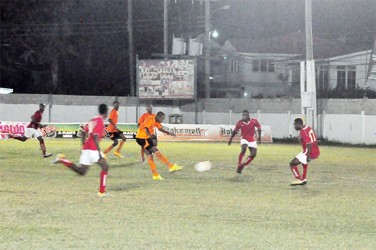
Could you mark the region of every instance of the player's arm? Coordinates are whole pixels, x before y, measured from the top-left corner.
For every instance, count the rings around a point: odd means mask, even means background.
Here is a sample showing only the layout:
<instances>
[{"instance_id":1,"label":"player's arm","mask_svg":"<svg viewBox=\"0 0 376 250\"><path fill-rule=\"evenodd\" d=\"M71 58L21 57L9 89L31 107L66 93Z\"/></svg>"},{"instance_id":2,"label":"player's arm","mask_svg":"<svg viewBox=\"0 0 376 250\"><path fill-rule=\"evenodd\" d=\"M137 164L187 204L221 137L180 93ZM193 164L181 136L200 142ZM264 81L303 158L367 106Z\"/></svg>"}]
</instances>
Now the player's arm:
<instances>
[{"instance_id":1,"label":"player's arm","mask_svg":"<svg viewBox=\"0 0 376 250\"><path fill-rule=\"evenodd\" d=\"M111 125L114 126L115 129L118 130L119 130L116 125L110 117L108 120Z\"/></svg>"},{"instance_id":2,"label":"player's arm","mask_svg":"<svg viewBox=\"0 0 376 250\"><path fill-rule=\"evenodd\" d=\"M176 137L176 134L172 132L166 131L166 130L162 128L158 128L158 130L162 132L171 136Z\"/></svg>"},{"instance_id":3,"label":"player's arm","mask_svg":"<svg viewBox=\"0 0 376 250\"><path fill-rule=\"evenodd\" d=\"M239 125L237 125L234 130L233 130L230 138L228 142L228 145L231 145L233 139L236 135L237 134L239 129L238 126Z\"/></svg>"},{"instance_id":4,"label":"player's arm","mask_svg":"<svg viewBox=\"0 0 376 250\"><path fill-rule=\"evenodd\" d=\"M312 143L308 143L307 145L306 143L307 157L307 162L310 162L311 160L310 156L311 154L312 147Z\"/></svg>"},{"instance_id":5,"label":"player's arm","mask_svg":"<svg viewBox=\"0 0 376 250\"><path fill-rule=\"evenodd\" d=\"M97 134L93 134L93 136L94 142L99 154L99 159L103 158L102 157L99 144L99 135Z\"/></svg>"},{"instance_id":6,"label":"player's arm","mask_svg":"<svg viewBox=\"0 0 376 250\"><path fill-rule=\"evenodd\" d=\"M257 128L258 138L258 143L261 144L261 133L262 131L261 126Z\"/></svg>"},{"instance_id":7,"label":"player's arm","mask_svg":"<svg viewBox=\"0 0 376 250\"><path fill-rule=\"evenodd\" d=\"M82 145L85 143L87 134L84 130L80 130L81 141Z\"/></svg>"}]
</instances>

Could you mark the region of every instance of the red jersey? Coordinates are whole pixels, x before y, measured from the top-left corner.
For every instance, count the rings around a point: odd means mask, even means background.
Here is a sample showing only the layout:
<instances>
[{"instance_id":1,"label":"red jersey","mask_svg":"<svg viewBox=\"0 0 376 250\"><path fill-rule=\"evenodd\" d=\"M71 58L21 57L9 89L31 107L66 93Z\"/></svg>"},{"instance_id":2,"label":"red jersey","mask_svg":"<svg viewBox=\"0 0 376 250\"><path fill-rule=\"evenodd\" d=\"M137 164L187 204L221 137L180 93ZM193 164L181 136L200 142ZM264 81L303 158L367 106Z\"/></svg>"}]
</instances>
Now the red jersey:
<instances>
[{"instance_id":1,"label":"red jersey","mask_svg":"<svg viewBox=\"0 0 376 250\"><path fill-rule=\"evenodd\" d=\"M251 118L250 121L246 122L245 123L242 119L238 122L237 123L234 130L237 133L240 129L241 133L241 137L249 142L254 142L255 140L255 128L261 129L261 126L257 119L253 118Z\"/></svg>"},{"instance_id":2,"label":"red jersey","mask_svg":"<svg viewBox=\"0 0 376 250\"><path fill-rule=\"evenodd\" d=\"M88 133L88 137L84 144L83 145L83 149L86 150L98 150L95 144L94 140L94 136L95 134L99 136L99 140L101 139L104 133L105 127L103 119L101 116L97 116L92 119L91 120L85 127L85 132Z\"/></svg>"},{"instance_id":3,"label":"red jersey","mask_svg":"<svg viewBox=\"0 0 376 250\"><path fill-rule=\"evenodd\" d=\"M42 116L43 112L42 112L39 110L35 112L32 117L34 117L34 118L27 127L30 128L39 129L39 125L42 119ZM33 121L35 120L36 122Z\"/></svg>"},{"instance_id":4,"label":"red jersey","mask_svg":"<svg viewBox=\"0 0 376 250\"><path fill-rule=\"evenodd\" d=\"M311 144L311 151L310 158L318 158L320 154L319 148L317 142L317 138L314 132L311 127L305 126L300 130L300 133L301 143L303 150L304 151L302 152L307 153L307 145L310 144Z\"/></svg>"}]
</instances>

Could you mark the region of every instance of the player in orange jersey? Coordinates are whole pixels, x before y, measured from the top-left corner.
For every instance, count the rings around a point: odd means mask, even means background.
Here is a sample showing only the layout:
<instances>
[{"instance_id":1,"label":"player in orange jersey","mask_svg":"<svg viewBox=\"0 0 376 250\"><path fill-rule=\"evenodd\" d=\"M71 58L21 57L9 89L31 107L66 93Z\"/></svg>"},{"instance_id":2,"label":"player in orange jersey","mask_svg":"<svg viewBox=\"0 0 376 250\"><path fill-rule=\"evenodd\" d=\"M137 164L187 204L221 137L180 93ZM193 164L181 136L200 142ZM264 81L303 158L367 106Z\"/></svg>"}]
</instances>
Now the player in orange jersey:
<instances>
[{"instance_id":1,"label":"player in orange jersey","mask_svg":"<svg viewBox=\"0 0 376 250\"><path fill-rule=\"evenodd\" d=\"M156 128L162 132L172 136L176 136L174 133L164 130L161 124L165 118L165 114L162 112L158 112L156 116L151 116L144 121L139 127L137 132L136 139L137 143L143 148L147 156L150 167L153 174L153 180L164 180L157 171L155 162L152 154L154 153L158 159L162 162L169 168L169 172L174 172L182 169L182 167L170 162L157 148L154 144L155 134L150 133Z\"/></svg>"},{"instance_id":2,"label":"player in orange jersey","mask_svg":"<svg viewBox=\"0 0 376 250\"><path fill-rule=\"evenodd\" d=\"M153 111L153 108L151 104L150 104L146 107L146 111L148 111L142 115L139 119L138 122L138 126L139 126L144 123L147 118L151 116L155 116L152 111ZM141 159L139 159L143 162L145 162L144 151L144 150L141 146ZM154 145L157 146L157 141L156 136L153 140ZM154 131L149 131L153 134L154 134Z\"/></svg>"},{"instance_id":3,"label":"player in orange jersey","mask_svg":"<svg viewBox=\"0 0 376 250\"><path fill-rule=\"evenodd\" d=\"M114 101L113 106L114 107L110 113L109 117L108 119L110 124L107 128L108 133L109 132L111 140L113 140L113 144L111 145L103 152L106 159L106 155L115 147L119 144L118 141L120 138L121 140L120 144L114 153L114 155L120 158L124 158L123 157L120 152L126 140L126 139L122 131L117 127L118 119L118 112L120 104L118 101Z\"/></svg>"}]
</instances>

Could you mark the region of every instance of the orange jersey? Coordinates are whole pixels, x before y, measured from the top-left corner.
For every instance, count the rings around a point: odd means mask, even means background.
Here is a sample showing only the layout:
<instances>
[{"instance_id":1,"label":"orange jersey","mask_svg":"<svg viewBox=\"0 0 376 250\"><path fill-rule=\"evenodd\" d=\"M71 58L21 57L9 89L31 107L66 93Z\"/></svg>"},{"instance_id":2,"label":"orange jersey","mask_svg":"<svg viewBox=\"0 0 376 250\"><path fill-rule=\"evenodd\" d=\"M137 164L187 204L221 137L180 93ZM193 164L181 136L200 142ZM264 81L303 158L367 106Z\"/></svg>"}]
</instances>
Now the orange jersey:
<instances>
[{"instance_id":1,"label":"orange jersey","mask_svg":"<svg viewBox=\"0 0 376 250\"><path fill-rule=\"evenodd\" d=\"M147 112L145 113L139 118L138 123L139 125L143 124L148 117L153 116L155 117L155 114L151 114Z\"/></svg>"},{"instance_id":2,"label":"orange jersey","mask_svg":"<svg viewBox=\"0 0 376 250\"><path fill-rule=\"evenodd\" d=\"M118 121L118 111L116 109L112 109L111 113L110 111L109 120L110 118L115 125L116 125ZM107 131L110 132L117 132L117 130L115 126L111 124L107 127Z\"/></svg>"},{"instance_id":3,"label":"orange jersey","mask_svg":"<svg viewBox=\"0 0 376 250\"><path fill-rule=\"evenodd\" d=\"M156 128L161 129L162 127L161 123L157 122L155 118L155 116L149 116L139 127L137 131L136 138L143 139L147 139L150 137L146 132L146 128L147 128L150 134L154 134L155 127Z\"/></svg>"}]
</instances>

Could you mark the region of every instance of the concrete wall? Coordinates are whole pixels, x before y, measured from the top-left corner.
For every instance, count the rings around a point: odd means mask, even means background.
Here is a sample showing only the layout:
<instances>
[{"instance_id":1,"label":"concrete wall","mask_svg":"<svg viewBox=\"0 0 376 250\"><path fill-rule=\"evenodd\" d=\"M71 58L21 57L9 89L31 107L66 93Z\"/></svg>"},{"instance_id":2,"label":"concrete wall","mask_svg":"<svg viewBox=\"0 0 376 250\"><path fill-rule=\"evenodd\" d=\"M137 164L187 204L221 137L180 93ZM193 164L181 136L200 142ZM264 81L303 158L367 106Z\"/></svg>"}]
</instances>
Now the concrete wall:
<instances>
[{"instance_id":1,"label":"concrete wall","mask_svg":"<svg viewBox=\"0 0 376 250\"><path fill-rule=\"evenodd\" d=\"M209 100L200 100L197 105L199 112L197 113L198 123L203 124L221 124L234 125L241 117L242 110L247 109L263 124L271 126L273 137L278 138L296 136L297 132L293 130L292 123L295 118L300 117L300 99L211 99ZM318 135L333 140L349 143L359 143L376 144L376 99L356 99L352 100L342 99L318 100L319 115L318 120L319 127L316 131ZM15 121L26 122L30 121L30 117L38 108L38 103L42 102L53 103L46 108L43 120L45 122L85 122L97 114L97 104L102 103L112 104L114 97L66 96L30 95L15 95L0 95L0 121ZM195 124L195 103L190 103L185 105L167 106L154 106L154 111L162 111L168 114L182 114L184 123ZM137 99L123 97L118 100L122 103L119 112L119 123L135 123L137 118L136 111ZM138 114L145 113L145 104L141 104L138 108Z\"/></svg>"}]
</instances>

